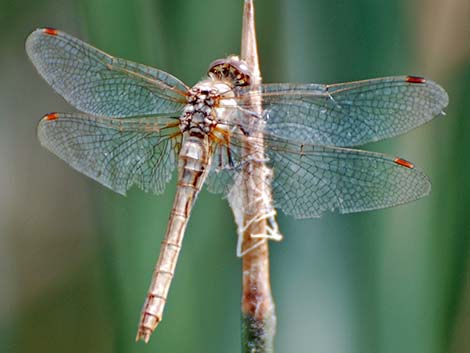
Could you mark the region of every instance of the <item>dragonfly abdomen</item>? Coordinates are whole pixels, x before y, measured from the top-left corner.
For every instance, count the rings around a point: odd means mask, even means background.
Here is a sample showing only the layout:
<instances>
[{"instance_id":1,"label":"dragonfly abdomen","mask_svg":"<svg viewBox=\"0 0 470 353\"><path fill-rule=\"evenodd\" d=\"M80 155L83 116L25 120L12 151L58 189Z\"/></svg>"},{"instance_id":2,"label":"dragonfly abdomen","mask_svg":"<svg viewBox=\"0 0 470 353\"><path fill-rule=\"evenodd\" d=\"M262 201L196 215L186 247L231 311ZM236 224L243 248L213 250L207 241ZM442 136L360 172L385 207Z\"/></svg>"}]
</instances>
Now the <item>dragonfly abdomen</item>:
<instances>
[{"instance_id":1,"label":"dragonfly abdomen","mask_svg":"<svg viewBox=\"0 0 470 353\"><path fill-rule=\"evenodd\" d=\"M207 135L194 134L190 132L184 135L179 157L179 163L178 186L185 187L189 187L199 191L201 188L208 170L210 162L210 143Z\"/></svg>"},{"instance_id":2,"label":"dragonfly abdomen","mask_svg":"<svg viewBox=\"0 0 470 353\"><path fill-rule=\"evenodd\" d=\"M153 274L152 279L142 311L136 340L143 340L147 343L151 334L162 319L165 304L171 282L173 278L178 257L191 210L198 194L204 182L210 166L210 150L208 136L201 137L187 132L183 136L183 141L179 156L179 163L178 182L173 207L170 214L167 230L161 245L160 254Z\"/></svg>"}]
</instances>

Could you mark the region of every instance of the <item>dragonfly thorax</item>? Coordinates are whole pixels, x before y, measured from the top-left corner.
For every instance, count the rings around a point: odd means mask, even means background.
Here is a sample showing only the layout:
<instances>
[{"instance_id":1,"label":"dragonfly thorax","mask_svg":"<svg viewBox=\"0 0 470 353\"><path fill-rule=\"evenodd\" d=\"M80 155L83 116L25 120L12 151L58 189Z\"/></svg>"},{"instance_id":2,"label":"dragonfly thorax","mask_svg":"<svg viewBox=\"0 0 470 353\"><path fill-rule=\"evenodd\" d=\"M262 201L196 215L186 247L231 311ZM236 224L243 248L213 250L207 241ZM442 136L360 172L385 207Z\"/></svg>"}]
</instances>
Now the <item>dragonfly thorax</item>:
<instances>
[{"instance_id":1,"label":"dragonfly thorax","mask_svg":"<svg viewBox=\"0 0 470 353\"><path fill-rule=\"evenodd\" d=\"M217 124L217 119L216 110L220 105L221 94L231 90L229 86L223 83L210 79L199 83L189 90L187 96L187 102L184 108L183 114L180 118L180 128L182 132L189 131L206 134L210 133Z\"/></svg>"}]
</instances>

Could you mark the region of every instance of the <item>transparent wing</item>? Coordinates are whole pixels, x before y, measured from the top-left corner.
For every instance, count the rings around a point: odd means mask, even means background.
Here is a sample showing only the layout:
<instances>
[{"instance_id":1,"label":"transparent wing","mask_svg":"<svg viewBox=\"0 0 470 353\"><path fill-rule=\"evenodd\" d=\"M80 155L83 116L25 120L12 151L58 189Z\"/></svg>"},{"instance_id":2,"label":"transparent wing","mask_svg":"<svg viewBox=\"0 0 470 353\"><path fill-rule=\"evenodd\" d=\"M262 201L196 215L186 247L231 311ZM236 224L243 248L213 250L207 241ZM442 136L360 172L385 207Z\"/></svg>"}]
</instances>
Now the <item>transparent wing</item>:
<instances>
[{"instance_id":1,"label":"transparent wing","mask_svg":"<svg viewBox=\"0 0 470 353\"><path fill-rule=\"evenodd\" d=\"M271 134L291 140L312 144L335 146L357 146L404 133L430 120L441 112L448 105L448 96L444 89L432 81L412 76L399 76L330 85L310 84L269 84L261 85L266 131ZM240 92L241 100L246 96L253 93L247 88ZM238 105L243 106L242 102Z\"/></svg>"},{"instance_id":2,"label":"transparent wing","mask_svg":"<svg viewBox=\"0 0 470 353\"><path fill-rule=\"evenodd\" d=\"M113 57L76 38L55 29L46 28L36 30L29 35L26 42L26 50L30 59L43 77L65 100L78 109L89 114L100 116L123 117L151 115L165 115L178 116L185 102L186 85L174 77L162 71L126 60Z\"/></svg>"},{"instance_id":3,"label":"transparent wing","mask_svg":"<svg viewBox=\"0 0 470 353\"><path fill-rule=\"evenodd\" d=\"M232 187L235 180L235 176L240 172L243 164L243 158L241 150L241 142L237 143L233 140L231 144L221 142L213 144L213 152L211 168L205 183L209 192L216 193L228 194Z\"/></svg>"},{"instance_id":4,"label":"transparent wing","mask_svg":"<svg viewBox=\"0 0 470 353\"><path fill-rule=\"evenodd\" d=\"M428 177L409 162L400 158L393 158L379 153L334 147L330 147L310 145L295 145L277 138L267 139L267 154L273 167L274 177L272 184L275 206L283 210L283 212L298 218L306 218L319 217L325 211L338 211L342 213L350 213L391 207L412 201L427 195L430 191L431 185Z\"/></svg>"},{"instance_id":5,"label":"transparent wing","mask_svg":"<svg viewBox=\"0 0 470 353\"><path fill-rule=\"evenodd\" d=\"M121 194L125 194L130 187L135 184L146 192L159 193L163 192L166 183L171 177L176 164L178 150L180 143L180 136L174 128L178 123L169 119L166 123L160 118L115 119L96 117L79 114L52 113L45 116L38 125L38 136L41 143L48 149L74 168L111 189Z\"/></svg>"},{"instance_id":6,"label":"transparent wing","mask_svg":"<svg viewBox=\"0 0 470 353\"><path fill-rule=\"evenodd\" d=\"M418 199L428 194L431 186L428 177L408 161L372 152L351 149L304 144L297 144L272 135L265 135L264 142L268 166L272 168L273 174L272 180L263 180L259 182L271 183L275 207L297 218L307 218L320 217L325 211L337 211L341 213L348 213L392 207ZM243 134L233 134L229 146L232 161L228 164L226 146L219 146L213 162L211 172L207 181L209 191L229 193L244 164L250 160L250 156L242 156Z\"/></svg>"}]
</instances>

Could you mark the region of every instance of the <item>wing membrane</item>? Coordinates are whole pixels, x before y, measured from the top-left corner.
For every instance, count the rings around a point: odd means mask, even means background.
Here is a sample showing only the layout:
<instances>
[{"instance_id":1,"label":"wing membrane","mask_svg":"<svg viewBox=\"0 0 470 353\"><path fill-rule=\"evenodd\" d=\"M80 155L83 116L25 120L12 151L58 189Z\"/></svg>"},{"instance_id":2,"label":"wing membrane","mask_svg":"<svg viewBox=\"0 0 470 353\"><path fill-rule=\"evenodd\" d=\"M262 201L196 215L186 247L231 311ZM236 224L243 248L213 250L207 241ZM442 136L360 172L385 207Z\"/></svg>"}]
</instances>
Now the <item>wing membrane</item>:
<instances>
[{"instance_id":1,"label":"wing membrane","mask_svg":"<svg viewBox=\"0 0 470 353\"><path fill-rule=\"evenodd\" d=\"M297 144L272 135L266 135L263 141L259 141L260 146L264 143L268 166L272 168L274 178L260 181L261 182L271 183L275 207L297 218L309 218L320 217L325 211L336 211L343 213L350 213L391 207L418 199L429 193L431 185L427 176L408 162L402 159L368 151L304 144ZM229 193L244 164L250 161L250 156L242 156L243 133L233 135L230 143L231 163L225 158L227 146L219 146L213 162L211 172L207 180L209 191ZM251 141L255 145L259 142Z\"/></svg>"},{"instance_id":2,"label":"wing membrane","mask_svg":"<svg viewBox=\"0 0 470 353\"><path fill-rule=\"evenodd\" d=\"M448 103L448 96L444 89L435 83L421 78L408 76L398 76L330 85L310 84L264 84L261 89L267 132L293 141L330 146L356 146L402 134L430 120L441 112ZM255 93L250 93L248 87L242 96Z\"/></svg>"},{"instance_id":3,"label":"wing membrane","mask_svg":"<svg viewBox=\"0 0 470 353\"><path fill-rule=\"evenodd\" d=\"M228 194L233 185L235 179L235 175L241 171L241 167L243 163L243 157L241 153L241 143L237 143L233 141L229 144L218 143L213 145L213 154L210 172L206 180L207 190L213 193L217 193Z\"/></svg>"},{"instance_id":4,"label":"wing membrane","mask_svg":"<svg viewBox=\"0 0 470 353\"><path fill-rule=\"evenodd\" d=\"M272 184L275 202L275 206L280 208L287 214L300 218L307 218L318 217L326 211L338 211L342 213L349 213L390 207L409 202L425 196L429 193L431 185L427 176L407 161L372 152L334 147L307 145L296 145L277 139L271 139L268 143L267 153L273 167L274 177Z\"/></svg>"},{"instance_id":5,"label":"wing membrane","mask_svg":"<svg viewBox=\"0 0 470 353\"><path fill-rule=\"evenodd\" d=\"M130 187L135 184L146 192L161 193L171 176L176 164L179 140L171 127L175 124L171 121L165 126L161 118L129 119L115 119L95 117L79 114L52 113L45 116L41 121L38 127L38 136L41 143L47 148L74 168L109 188L121 194L125 194Z\"/></svg>"},{"instance_id":6,"label":"wing membrane","mask_svg":"<svg viewBox=\"0 0 470 353\"><path fill-rule=\"evenodd\" d=\"M38 29L30 34L26 42L26 50L32 62L43 77L65 100L78 109L89 114L101 116L124 117L151 115L169 115L178 116L185 101L184 93L187 89L186 85L171 75L159 70L143 65L111 56L74 37L60 31L48 29Z\"/></svg>"}]
</instances>

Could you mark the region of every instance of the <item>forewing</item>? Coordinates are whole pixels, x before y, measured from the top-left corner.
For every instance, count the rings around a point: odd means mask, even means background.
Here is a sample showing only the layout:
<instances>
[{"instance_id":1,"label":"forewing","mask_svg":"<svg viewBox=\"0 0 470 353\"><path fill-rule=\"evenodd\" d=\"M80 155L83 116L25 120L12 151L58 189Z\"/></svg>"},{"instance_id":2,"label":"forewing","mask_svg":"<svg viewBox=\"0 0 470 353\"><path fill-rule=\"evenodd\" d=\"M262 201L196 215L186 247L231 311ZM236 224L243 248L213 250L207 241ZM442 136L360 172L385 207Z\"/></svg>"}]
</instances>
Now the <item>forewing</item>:
<instances>
[{"instance_id":1,"label":"forewing","mask_svg":"<svg viewBox=\"0 0 470 353\"><path fill-rule=\"evenodd\" d=\"M44 79L69 103L84 112L98 116L125 117L149 115L167 115L178 116L182 109L185 99L184 94L187 90L186 85L174 77L162 71L123 59L113 57L72 36L54 29L45 28L36 30L30 34L26 42L26 50L31 60Z\"/></svg>"},{"instance_id":2,"label":"forewing","mask_svg":"<svg viewBox=\"0 0 470 353\"><path fill-rule=\"evenodd\" d=\"M405 160L371 152L341 148L310 145L295 145L277 138L272 138L265 141L268 146L267 153L273 169L274 177L272 184L275 206L283 210L283 212L298 218L307 218L318 217L326 211L337 211L341 213L347 213L386 208L409 202L421 198L429 193L431 185L428 177L410 163Z\"/></svg>"},{"instance_id":3,"label":"forewing","mask_svg":"<svg viewBox=\"0 0 470 353\"><path fill-rule=\"evenodd\" d=\"M441 112L448 103L448 96L443 88L431 81L411 76L399 76L330 85L308 84L262 84L262 97L267 133L291 140L311 144L335 146L357 146L404 133L430 120ZM248 88L241 92L241 97L251 94Z\"/></svg>"},{"instance_id":4,"label":"forewing","mask_svg":"<svg viewBox=\"0 0 470 353\"><path fill-rule=\"evenodd\" d=\"M178 150L180 141L178 131L174 129L175 121L162 122L162 118L126 119L114 119L90 116L78 114L52 113L45 116L38 125L38 136L40 141L45 147L79 171L120 194L125 194L130 187L135 184L146 192L159 193L163 192L166 183L171 177L176 164Z\"/></svg>"}]
</instances>

